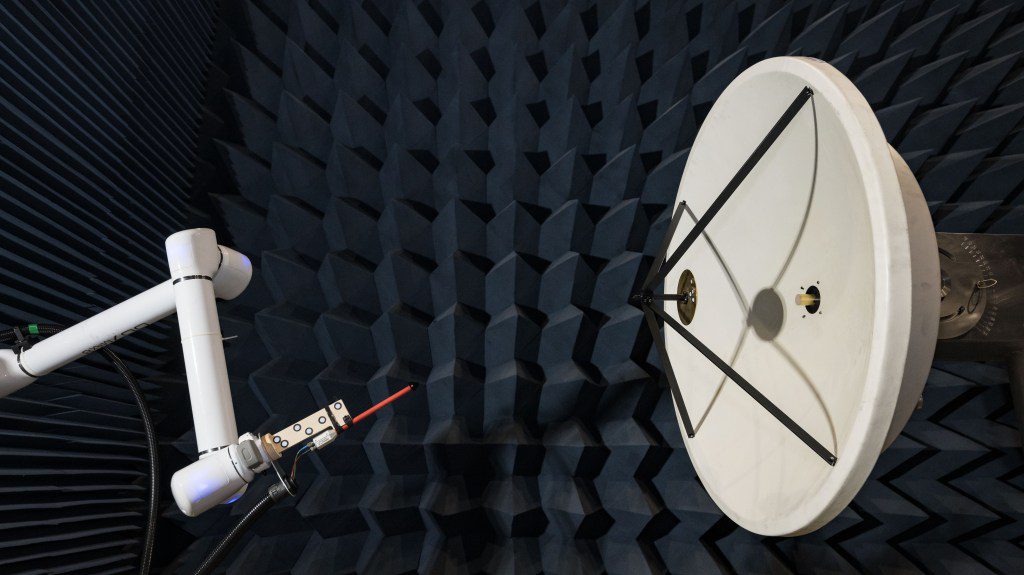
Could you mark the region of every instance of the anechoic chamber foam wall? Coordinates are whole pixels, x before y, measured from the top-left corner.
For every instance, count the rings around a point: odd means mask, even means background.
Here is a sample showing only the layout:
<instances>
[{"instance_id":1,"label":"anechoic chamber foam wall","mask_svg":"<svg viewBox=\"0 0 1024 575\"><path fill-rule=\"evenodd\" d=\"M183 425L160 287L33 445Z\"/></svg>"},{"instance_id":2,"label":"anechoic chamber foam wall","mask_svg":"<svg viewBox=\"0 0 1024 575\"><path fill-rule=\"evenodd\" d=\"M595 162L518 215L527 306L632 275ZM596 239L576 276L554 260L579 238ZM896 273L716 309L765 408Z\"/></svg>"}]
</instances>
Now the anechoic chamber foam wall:
<instances>
[{"instance_id":1,"label":"anechoic chamber foam wall","mask_svg":"<svg viewBox=\"0 0 1024 575\"><path fill-rule=\"evenodd\" d=\"M919 178L940 231L1021 232L1022 135L1022 7L1009 2L336 2L226 2L209 104L213 117L203 150L207 176L197 190L218 211L220 230L258 265L252 288L224 312L224 333L239 334L229 353L241 429L273 430L338 397L357 410L413 379L425 387L304 465L302 497L273 511L232 558L232 573L263 569L300 572L486 571L491 572L701 571L725 566L741 571L832 569L1011 571L1021 564L1020 454L1002 370L979 364L936 365L924 404L847 512L816 533L794 540L765 540L735 528L702 491L689 464L641 315L627 300L656 251L693 137L715 98L741 70L768 56L798 54L823 58L851 77L875 109L884 130ZM191 566L266 484L225 513L180 524L201 538L178 560Z\"/></svg>"}]
</instances>

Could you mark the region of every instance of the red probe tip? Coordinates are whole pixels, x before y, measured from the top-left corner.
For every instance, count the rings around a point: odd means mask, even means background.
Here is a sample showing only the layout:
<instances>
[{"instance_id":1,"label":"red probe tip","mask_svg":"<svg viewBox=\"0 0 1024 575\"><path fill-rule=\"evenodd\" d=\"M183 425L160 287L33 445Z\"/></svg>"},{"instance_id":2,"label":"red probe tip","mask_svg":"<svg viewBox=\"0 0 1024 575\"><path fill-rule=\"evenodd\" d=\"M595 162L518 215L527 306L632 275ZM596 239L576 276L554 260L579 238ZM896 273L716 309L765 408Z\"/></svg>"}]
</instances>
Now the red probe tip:
<instances>
[{"instance_id":1,"label":"red probe tip","mask_svg":"<svg viewBox=\"0 0 1024 575\"><path fill-rule=\"evenodd\" d=\"M345 425L340 428L346 430L374 413L407 393L416 389L419 384L415 382L411 382L405 387L394 393L353 418Z\"/></svg>"}]
</instances>

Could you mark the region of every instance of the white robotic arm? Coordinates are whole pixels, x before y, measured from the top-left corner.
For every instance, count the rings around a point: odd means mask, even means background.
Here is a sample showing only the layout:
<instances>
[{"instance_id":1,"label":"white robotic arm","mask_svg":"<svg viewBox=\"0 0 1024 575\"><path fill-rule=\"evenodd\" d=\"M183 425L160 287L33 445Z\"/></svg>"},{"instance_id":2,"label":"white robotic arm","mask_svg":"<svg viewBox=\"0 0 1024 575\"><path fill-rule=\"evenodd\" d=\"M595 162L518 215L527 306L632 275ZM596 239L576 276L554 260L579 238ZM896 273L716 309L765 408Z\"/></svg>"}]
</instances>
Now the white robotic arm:
<instances>
[{"instance_id":1,"label":"white robotic arm","mask_svg":"<svg viewBox=\"0 0 1024 575\"><path fill-rule=\"evenodd\" d=\"M336 400L281 430L258 437L250 432L238 437L215 299L231 300L243 292L252 278L252 265L246 256L217 244L214 231L207 229L191 229L172 234L165 242L170 279L126 301L66 329L59 326L28 324L29 335L48 336L27 348L22 328L3 331L4 342L17 337L17 348L0 350L0 398L7 395L64 365L107 346L136 331L177 312L199 459L174 473L170 485L176 503L184 514L194 517L219 504L232 502L242 495L256 474L273 466L280 482L271 485L266 495L221 542L197 571L208 574L249 523L284 497L295 494L296 465L302 456L330 444L341 433L416 388L412 382L352 418L342 400ZM158 497L157 465L153 465L150 517L140 572L149 572ZM274 462L288 449L297 448L290 476L285 476ZM123 373L134 393L140 393L132 375ZM144 418L151 450L154 440L148 418ZM110 351L111 360L123 371L120 360ZM140 409L145 413L145 401L137 397Z\"/></svg>"},{"instance_id":2,"label":"white robotic arm","mask_svg":"<svg viewBox=\"0 0 1024 575\"><path fill-rule=\"evenodd\" d=\"M231 300L243 292L252 277L252 265L247 257L232 249L217 245L215 233L209 229L193 229L172 234L166 241L170 279L130 299L47 338L18 353L10 349L0 350L0 397L5 396L68 363L89 354L177 311L200 460L176 472L172 480L172 492L183 513L194 516L222 502L239 497L255 472L265 470L270 461L260 440L250 435L238 438L215 299Z\"/></svg>"},{"instance_id":3,"label":"white robotic arm","mask_svg":"<svg viewBox=\"0 0 1024 575\"><path fill-rule=\"evenodd\" d=\"M257 473L266 470L289 448L305 445L312 451L331 443L340 432L416 387L413 383L352 419L344 403L339 399L276 433L258 437L248 432L238 437L215 299L231 300L241 294L251 281L252 267L248 258L235 250L217 245L215 233L209 229L190 229L173 234L165 240L170 279L103 312L48 337L29 348L0 350L0 397L6 396L69 362L89 354L176 312L178 319L199 457L197 461L177 471L171 479L172 494L181 511L193 517L221 503L230 503L241 495ZM290 490L291 482L281 478L283 486Z\"/></svg>"}]
</instances>

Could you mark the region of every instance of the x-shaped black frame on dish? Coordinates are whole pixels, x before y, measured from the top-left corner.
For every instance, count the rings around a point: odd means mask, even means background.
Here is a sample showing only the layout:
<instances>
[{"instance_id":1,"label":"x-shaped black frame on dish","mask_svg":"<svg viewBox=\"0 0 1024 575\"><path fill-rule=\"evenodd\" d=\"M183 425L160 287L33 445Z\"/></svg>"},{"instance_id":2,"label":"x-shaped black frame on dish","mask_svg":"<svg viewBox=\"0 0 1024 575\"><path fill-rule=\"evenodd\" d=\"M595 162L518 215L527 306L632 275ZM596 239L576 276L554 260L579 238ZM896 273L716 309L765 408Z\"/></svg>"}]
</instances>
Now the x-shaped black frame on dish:
<instances>
[{"instance_id":1,"label":"x-shaped black frame on dish","mask_svg":"<svg viewBox=\"0 0 1024 575\"><path fill-rule=\"evenodd\" d=\"M728 363L721 359L678 321L663 310L657 302L668 300L675 301L683 298L682 294L654 294L652 287L660 283L696 240L797 114L814 92L808 87L804 87L765 137L671 255L666 259L671 241L685 208L685 201L678 205L663 239L661 247L642 285L642 291L630 298L641 304L647 325L653 336L664 371L688 437L694 438L695 432L684 403L676 378L669 360L664 339L661 335L658 319L678 333L690 344L825 461L830 465L835 465L836 456L821 444L732 368Z\"/></svg>"}]
</instances>

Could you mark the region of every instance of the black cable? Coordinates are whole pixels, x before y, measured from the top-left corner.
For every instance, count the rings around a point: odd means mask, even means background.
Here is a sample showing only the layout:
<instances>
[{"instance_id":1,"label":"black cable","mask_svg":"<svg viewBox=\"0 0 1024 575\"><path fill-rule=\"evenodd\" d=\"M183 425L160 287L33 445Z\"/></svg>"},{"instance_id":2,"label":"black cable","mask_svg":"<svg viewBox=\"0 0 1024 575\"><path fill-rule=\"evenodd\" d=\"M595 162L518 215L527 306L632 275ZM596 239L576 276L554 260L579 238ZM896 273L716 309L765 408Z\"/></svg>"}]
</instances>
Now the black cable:
<instances>
[{"instance_id":1,"label":"black cable","mask_svg":"<svg viewBox=\"0 0 1024 575\"><path fill-rule=\"evenodd\" d=\"M208 575L221 563L238 540L258 519L276 503L282 499L295 493L296 489L296 467L302 456L312 450L312 443L307 443L296 453L292 466L290 476L283 476L273 462L274 469L278 471L279 482L274 484L268 489L268 493L249 510L211 551L196 570L194 575Z\"/></svg>"},{"instance_id":2,"label":"black cable","mask_svg":"<svg viewBox=\"0 0 1024 575\"><path fill-rule=\"evenodd\" d=\"M144 395L137 381L120 357L106 347L100 350L122 375L125 379L140 411L145 432L149 457L149 489L148 516L144 543L140 560L140 575L148 575L151 566L155 543L155 535L159 513L159 451L156 433Z\"/></svg>"},{"instance_id":3,"label":"black cable","mask_svg":"<svg viewBox=\"0 0 1024 575\"><path fill-rule=\"evenodd\" d=\"M312 443L308 443L300 448L294 457L291 469L290 478L293 481L295 481L297 473L297 466L302 456L311 451L312 451Z\"/></svg>"},{"instance_id":4,"label":"black cable","mask_svg":"<svg viewBox=\"0 0 1024 575\"><path fill-rule=\"evenodd\" d=\"M153 552L157 519L159 515L159 470L157 438L145 397L135 377L117 354L105 346L100 350L125 380L138 408L143 425L149 454L149 491L148 514L144 543L140 557L139 575L147 575L150 570ZM21 327L0 331L0 343L15 343L26 333L33 337L53 335L64 330L63 326L56 324L32 324L31 326Z\"/></svg>"},{"instance_id":5,"label":"black cable","mask_svg":"<svg viewBox=\"0 0 1024 575\"><path fill-rule=\"evenodd\" d=\"M286 485L280 482L274 484L268 489L268 493L248 511L214 548L195 571L195 575L208 575L220 564L237 541L257 520L279 501L290 494L289 491L294 491L294 485ZM286 480L291 483L290 479Z\"/></svg>"}]
</instances>

